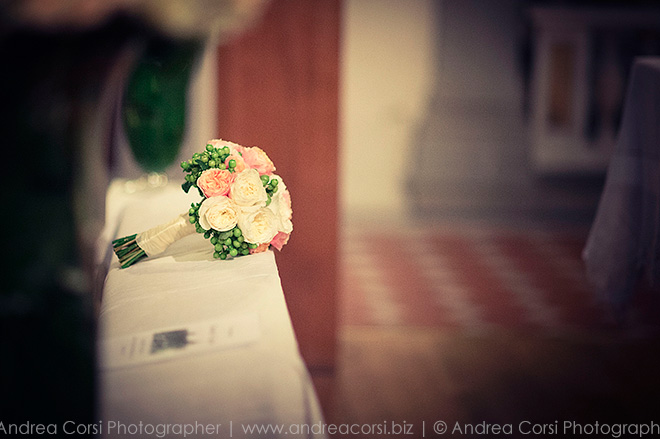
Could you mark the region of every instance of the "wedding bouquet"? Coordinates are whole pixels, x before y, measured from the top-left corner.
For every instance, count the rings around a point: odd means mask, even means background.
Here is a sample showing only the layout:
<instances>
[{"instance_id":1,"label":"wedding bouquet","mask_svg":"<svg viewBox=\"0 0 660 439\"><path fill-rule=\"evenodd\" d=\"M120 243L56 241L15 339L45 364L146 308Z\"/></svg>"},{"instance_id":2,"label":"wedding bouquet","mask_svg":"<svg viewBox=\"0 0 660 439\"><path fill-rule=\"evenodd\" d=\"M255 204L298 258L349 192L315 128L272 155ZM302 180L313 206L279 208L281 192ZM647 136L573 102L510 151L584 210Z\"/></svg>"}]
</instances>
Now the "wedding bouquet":
<instances>
[{"instance_id":1,"label":"wedding bouquet","mask_svg":"<svg viewBox=\"0 0 660 439\"><path fill-rule=\"evenodd\" d=\"M199 203L192 203L188 211L168 222L141 233L113 240L113 247L123 269L144 258L162 253L173 242L195 232L199 233L209 240L214 249L213 256L222 260L265 251L271 246L279 250L286 244L293 229L292 219L291 197L281 177L275 174L275 166L265 152L256 146L246 147L227 141L216 139L208 142L203 152L193 154L191 159L180 164L186 174L182 189L187 193L195 186L202 198Z\"/></svg>"}]
</instances>

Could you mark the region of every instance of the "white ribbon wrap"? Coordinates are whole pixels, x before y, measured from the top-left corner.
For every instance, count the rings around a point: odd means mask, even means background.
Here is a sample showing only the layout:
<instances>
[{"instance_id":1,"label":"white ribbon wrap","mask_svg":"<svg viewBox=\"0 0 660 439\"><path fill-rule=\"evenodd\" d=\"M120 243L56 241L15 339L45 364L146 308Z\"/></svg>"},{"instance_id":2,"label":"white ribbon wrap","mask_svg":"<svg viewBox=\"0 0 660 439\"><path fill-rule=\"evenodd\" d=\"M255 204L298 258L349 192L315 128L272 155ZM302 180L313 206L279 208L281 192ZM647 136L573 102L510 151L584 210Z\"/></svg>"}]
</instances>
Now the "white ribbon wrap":
<instances>
[{"instance_id":1,"label":"white ribbon wrap","mask_svg":"<svg viewBox=\"0 0 660 439\"><path fill-rule=\"evenodd\" d=\"M176 241L195 232L195 226L190 223L188 214L184 213L167 223L162 224L139 234L136 238L136 242L141 249L150 257L161 253L165 251L167 247Z\"/></svg>"}]
</instances>

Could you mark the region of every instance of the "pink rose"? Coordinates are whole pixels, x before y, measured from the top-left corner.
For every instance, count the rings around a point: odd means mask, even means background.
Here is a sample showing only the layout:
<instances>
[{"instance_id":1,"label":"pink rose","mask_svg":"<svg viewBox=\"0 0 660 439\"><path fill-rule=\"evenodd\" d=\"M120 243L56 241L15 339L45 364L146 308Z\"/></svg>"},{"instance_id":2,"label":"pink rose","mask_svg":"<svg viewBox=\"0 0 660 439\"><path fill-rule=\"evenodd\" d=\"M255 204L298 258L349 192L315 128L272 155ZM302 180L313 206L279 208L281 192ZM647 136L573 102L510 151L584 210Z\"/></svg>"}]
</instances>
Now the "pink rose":
<instances>
[{"instance_id":1,"label":"pink rose","mask_svg":"<svg viewBox=\"0 0 660 439\"><path fill-rule=\"evenodd\" d=\"M247 167L245 162L243 158L239 155L229 155L225 161L225 165L229 168L229 161L231 160L235 160L236 164L234 171L235 173L239 173L246 169Z\"/></svg>"},{"instance_id":2,"label":"pink rose","mask_svg":"<svg viewBox=\"0 0 660 439\"><path fill-rule=\"evenodd\" d=\"M198 179L196 184L202 191L207 198L218 196L225 196L229 193L230 187L234 179L234 174L226 170L213 168L203 171Z\"/></svg>"},{"instance_id":3,"label":"pink rose","mask_svg":"<svg viewBox=\"0 0 660 439\"><path fill-rule=\"evenodd\" d=\"M243 154L243 153L246 148L247 147L242 146L242 145L231 142L226 142L232 152L232 154L239 155Z\"/></svg>"},{"instance_id":4,"label":"pink rose","mask_svg":"<svg viewBox=\"0 0 660 439\"><path fill-rule=\"evenodd\" d=\"M291 219L292 217L292 207L291 196L288 190L285 189L282 193L282 198L285 202L286 205L288 209L288 214L287 219Z\"/></svg>"},{"instance_id":5,"label":"pink rose","mask_svg":"<svg viewBox=\"0 0 660 439\"><path fill-rule=\"evenodd\" d=\"M207 144L211 144L216 148L221 149L226 146L230 149L231 153L234 154L243 153L245 147L242 146L233 142L227 141L220 139L214 139L207 142Z\"/></svg>"},{"instance_id":6,"label":"pink rose","mask_svg":"<svg viewBox=\"0 0 660 439\"><path fill-rule=\"evenodd\" d=\"M266 153L258 147L252 147L244 148L243 153L242 151L244 161L250 168L257 169L260 175L268 174L268 175L272 174L275 170L275 166Z\"/></svg>"},{"instance_id":7,"label":"pink rose","mask_svg":"<svg viewBox=\"0 0 660 439\"><path fill-rule=\"evenodd\" d=\"M282 247L288 242L290 235L289 233L285 233L280 231L272 240L269 245L271 245L279 251L281 251Z\"/></svg>"}]
</instances>

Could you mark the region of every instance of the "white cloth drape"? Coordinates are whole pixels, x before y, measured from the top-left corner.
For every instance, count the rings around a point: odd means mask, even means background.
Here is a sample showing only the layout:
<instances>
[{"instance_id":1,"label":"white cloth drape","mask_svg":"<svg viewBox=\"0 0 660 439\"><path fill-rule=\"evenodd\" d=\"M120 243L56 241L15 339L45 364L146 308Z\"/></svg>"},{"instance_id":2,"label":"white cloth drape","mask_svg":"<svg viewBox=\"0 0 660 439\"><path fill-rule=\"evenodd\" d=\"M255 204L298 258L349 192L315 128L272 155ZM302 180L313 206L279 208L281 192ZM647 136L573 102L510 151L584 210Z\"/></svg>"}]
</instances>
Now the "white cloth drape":
<instances>
[{"instance_id":1,"label":"white cloth drape","mask_svg":"<svg viewBox=\"0 0 660 439\"><path fill-rule=\"evenodd\" d=\"M200 322L241 320L244 329L246 324L258 325L251 333L248 344L229 345L201 353L175 357L159 361L116 368L107 366L118 363L103 357L110 351L99 349L99 386L100 412L107 437L122 437L121 430L106 431L110 425L173 425L178 424L221 425L218 437L254 437L243 433L243 427L252 424L284 426L282 433L271 432L263 437L325 437L324 434L292 434L289 426L320 424L323 420L316 395L305 365L300 355L285 301L274 255L271 251L225 261L213 259L213 245L196 232L177 241L160 254L122 270L116 258L112 257L105 281L99 319L99 346L106 341L165 328L189 328ZM198 194L188 195L176 186L130 194L124 193L118 181L109 190L107 207L108 217L106 232L98 244L102 254L109 254L111 239L148 229L175 216L199 198ZM124 432L124 437L139 437Z\"/></svg>"}]
</instances>

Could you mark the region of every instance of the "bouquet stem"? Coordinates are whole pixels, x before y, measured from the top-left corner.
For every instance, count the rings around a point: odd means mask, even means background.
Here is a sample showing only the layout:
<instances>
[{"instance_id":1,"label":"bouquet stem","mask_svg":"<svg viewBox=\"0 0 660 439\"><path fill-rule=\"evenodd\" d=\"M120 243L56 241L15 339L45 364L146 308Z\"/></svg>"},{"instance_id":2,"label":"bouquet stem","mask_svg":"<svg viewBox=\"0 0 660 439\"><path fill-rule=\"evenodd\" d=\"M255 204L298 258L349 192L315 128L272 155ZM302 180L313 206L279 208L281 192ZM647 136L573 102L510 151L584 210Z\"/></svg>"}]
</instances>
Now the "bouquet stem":
<instances>
[{"instance_id":1,"label":"bouquet stem","mask_svg":"<svg viewBox=\"0 0 660 439\"><path fill-rule=\"evenodd\" d=\"M129 236L117 239L112 242L114 251L118 258L122 268L125 268L129 266L143 258L148 257L144 250L139 247L136 240L137 234L134 234Z\"/></svg>"},{"instance_id":2,"label":"bouquet stem","mask_svg":"<svg viewBox=\"0 0 660 439\"><path fill-rule=\"evenodd\" d=\"M174 242L186 236L195 232L195 228L188 220L188 214L184 213L171 221L148 230L144 232L123 237L113 240L113 249L118 258L122 268L126 268L143 259L164 252L167 247Z\"/></svg>"}]
</instances>

